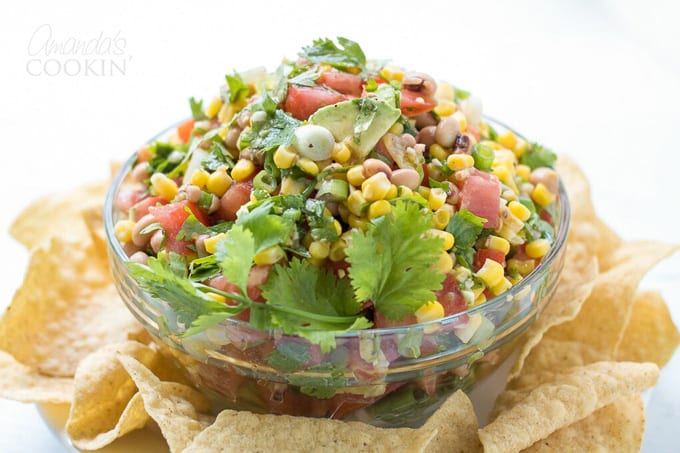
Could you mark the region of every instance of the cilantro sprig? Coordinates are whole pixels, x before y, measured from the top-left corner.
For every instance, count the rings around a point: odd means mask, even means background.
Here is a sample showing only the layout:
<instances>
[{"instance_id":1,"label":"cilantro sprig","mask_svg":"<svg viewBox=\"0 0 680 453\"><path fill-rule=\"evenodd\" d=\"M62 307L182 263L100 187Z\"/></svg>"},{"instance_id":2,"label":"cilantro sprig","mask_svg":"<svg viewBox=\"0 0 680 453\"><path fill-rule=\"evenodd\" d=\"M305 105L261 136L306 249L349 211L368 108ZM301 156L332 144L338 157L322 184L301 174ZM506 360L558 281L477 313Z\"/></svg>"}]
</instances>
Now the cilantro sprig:
<instances>
[{"instance_id":1,"label":"cilantro sprig","mask_svg":"<svg viewBox=\"0 0 680 453\"><path fill-rule=\"evenodd\" d=\"M358 43L346 38L337 37L338 44L327 38L319 39L314 40L311 46L304 47L299 55L314 63L325 63L342 70L346 70L350 68L359 68L364 70L366 65L366 58L364 53Z\"/></svg>"}]
</instances>

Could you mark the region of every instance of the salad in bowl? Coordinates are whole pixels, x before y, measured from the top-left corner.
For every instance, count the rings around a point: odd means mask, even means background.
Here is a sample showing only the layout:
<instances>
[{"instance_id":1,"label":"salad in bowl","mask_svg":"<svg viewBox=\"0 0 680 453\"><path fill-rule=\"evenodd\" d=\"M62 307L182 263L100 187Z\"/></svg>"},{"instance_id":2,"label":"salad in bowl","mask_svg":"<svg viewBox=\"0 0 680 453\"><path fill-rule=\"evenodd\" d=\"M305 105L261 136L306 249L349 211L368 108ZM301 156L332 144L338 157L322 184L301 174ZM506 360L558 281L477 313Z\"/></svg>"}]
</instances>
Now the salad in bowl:
<instances>
[{"instance_id":1,"label":"salad in bowl","mask_svg":"<svg viewBox=\"0 0 680 453\"><path fill-rule=\"evenodd\" d=\"M479 98L427 74L367 60L359 44L344 38L319 40L301 50L297 59L286 60L272 73L261 68L228 75L216 98L205 103L190 99L191 117L139 149L122 169L109 193L105 215L114 272L124 301L157 339L166 344L198 385L215 395L219 405L267 412L367 419L390 425L416 407L430 411L445 393L472 385L475 362L494 362L492 353L527 326L549 299L561 268L568 221L568 202L554 167L555 154L483 115Z\"/></svg>"}]
</instances>

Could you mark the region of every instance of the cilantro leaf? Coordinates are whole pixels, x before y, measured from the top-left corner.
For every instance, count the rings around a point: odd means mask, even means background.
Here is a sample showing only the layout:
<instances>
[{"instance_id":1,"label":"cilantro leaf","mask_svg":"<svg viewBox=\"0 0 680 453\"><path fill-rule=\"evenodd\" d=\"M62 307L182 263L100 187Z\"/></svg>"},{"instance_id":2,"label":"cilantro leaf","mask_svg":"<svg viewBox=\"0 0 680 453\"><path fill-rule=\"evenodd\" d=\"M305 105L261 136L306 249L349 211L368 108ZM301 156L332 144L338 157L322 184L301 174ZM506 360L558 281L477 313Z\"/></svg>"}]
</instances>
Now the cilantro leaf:
<instances>
[{"instance_id":1,"label":"cilantro leaf","mask_svg":"<svg viewBox=\"0 0 680 453\"><path fill-rule=\"evenodd\" d=\"M349 273L356 297L361 302L371 300L377 309L390 320L399 320L413 313L425 303L434 299L434 291L440 289L444 274L432 271L432 267L439 259L441 252L441 239L432 237L423 237L424 233L431 228L431 217L424 214L416 204L398 201L393 209L392 216L379 217L372 222L365 233L357 230L352 232L350 246L346 249L347 260L350 264Z\"/></svg>"},{"instance_id":2,"label":"cilantro leaf","mask_svg":"<svg viewBox=\"0 0 680 453\"><path fill-rule=\"evenodd\" d=\"M541 167L548 167L553 168L557 159L557 155L549 149L537 143L532 143L528 150L524 153L520 159L520 163L529 166L532 170Z\"/></svg>"},{"instance_id":3,"label":"cilantro leaf","mask_svg":"<svg viewBox=\"0 0 680 453\"><path fill-rule=\"evenodd\" d=\"M286 372L292 372L301 369L311 358L308 345L300 342L291 341L281 344L277 344L275 350L265 356L265 360L275 369Z\"/></svg>"},{"instance_id":4,"label":"cilantro leaf","mask_svg":"<svg viewBox=\"0 0 680 453\"><path fill-rule=\"evenodd\" d=\"M312 87L316 86L315 82L319 77L319 73L314 69L309 69L289 79L288 82L293 85Z\"/></svg>"},{"instance_id":5,"label":"cilantro leaf","mask_svg":"<svg viewBox=\"0 0 680 453\"><path fill-rule=\"evenodd\" d=\"M338 239L338 235L335 226L334 218L331 216L324 216L324 210L326 205L323 201L315 199L307 199L303 210L313 238L317 240L326 240L332 242L336 241Z\"/></svg>"},{"instance_id":6,"label":"cilantro leaf","mask_svg":"<svg viewBox=\"0 0 680 453\"><path fill-rule=\"evenodd\" d=\"M208 119L203 110L203 100L197 100L190 96L189 102L192 116L195 121L200 121Z\"/></svg>"},{"instance_id":7,"label":"cilantro leaf","mask_svg":"<svg viewBox=\"0 0 680 453\"><path fill-rule=\"evenodd\" d=\"M312 45L303 48L300 55L313 63L326 63L339 69L347 69L353 67L364 69L366 64L366 58L364 53L360 46L355 42L346 38L338 37L337 39L339 46L331 40L327 38L319 39L314 40Z\"/></svg>"},{"instance_id":8,"label":"cilantro leaf","mask_svg":"<svg viewBox=\"0 0 680 453\"><path fill-rule=\"evenodd\" d=\"M217 243L216 252L215 254L224 276L228 281L234 284L241 290L242 294L247 294L247 283L250 270L254 257L257 252L255 245L255 240L252 233L240 225L234 225L225 238Z\"/></svg>"},{"instance_id":9,"label":"cilantro leaf","mask_svg":"<svg viewBox=\"0 0 680 453\"><path fill-rule=\"evenodd\" d=\"M234 75L225 75L226 79L229 90L229 102L235 102L240 99L248 95L249 89L245 83L244 83L239 75L235 73Z\"/></svg>"},{"instance_id":10,"label":"cilantro leaf","mask_svg":"<svg viewBox=\"0 0 680 453\"><path fill-rule=\"evenodd\" d=\"M321 364L309 369L307 373L302 374L290 374L287 378L289 383L300 387L300 392L319 398L327 399L334 396L337 388L343 387L347 386L347 379L342 371L333 365L327 364ZM318 372L315 374L311 373Z\"/></svg>"},{"instance_id":11,"label":"cilantro leaf","mask_svg":"<svg viewBox=\"0 0 680 453\"><path fill-rule=\"evenodd\" d=\"M213 140L208 150L209 156L201 162L202 166L211 171L217 170L220 166L225 165L229 169L233 168L234 164L232 156L220 140ZM219 136L214 136L218 139L220 139Z\"/></svg>"},{"instance_id":12,"label":"cilantro leaf","mask_svg":"<svg viewBox=\"0 0 680 453\"><path fill-rule=\"evenodd\" d=\"M188 148L187 145L181 144L172 144L163 142L155 141L148 148L152 156L149 162L149 173L152 174L158 172L168 174L175 170L183 161L187 153Z\"/></svg>"},{"instance_id":13,"label":"cilantro leaf","mask_svg":"<svg viewBox=\"0 0 680 453\"><path fill-rule=\"evenodd\" d=\"M271 214L273 203L268 200L245 213L239 216L236 221L236 225L246 229L250 232L253 238L253 245L256 252L278 244L287 242L291 236L295 224L287 217Z\"/></svg>"},{"instance_id":14,"label":"cilantro leaf","mask_svg":"<svg viewBox=\"0 0 680 453\"><path fill-rule=\"evenodd\" d=\"M295 129L301 125L301 122L279 109L268 115L266 122L258 123L251 128L243 131L240 137L240 145L241 149L248 147L260 150L269 150L277 147L281 145L290 145L293 141Z\"/></svg>"},{"instance_id":15,"label":"cilantro leaf","mask_svg":"<svg viewBox=\"0 0 680 453\"><path fill-rule=\"evenodd\" d=\"M446 227L446 231L452 234L455 239L454 252L458 260L464 265L469 268L474 260L474 255L475 251L473 247L483 230L483 226L487 219L479 217L475 215L467 209L460 209L451 219Z\"/></svg>"},{"instance_id":16,"label":"cilantro leaf","mask_svg":"<svg viewBox=\"0 0 680 453\"><path fill-rule=\"evenodd\" d=\"M377 103L369 98L365 97L357 100L357 103L359 108L359 112L355 121L354 126L353 133L356 141L362 133L369 129L375 118L378 108Z\"/></svg>"},{"instance_id":17,"label":"cilantro leaf","mask_svg":"<svg viewBox=\"0 0 680 453\"><path fill-rule=\"evenodd\" d=\"M540 218L538 214L534 213L530 217L525 223L524 227L528 241L533 241L537 239L546 239L552 244L555 239L555 234L554 227L547 222Z\"/></svg>"}]
</instances>

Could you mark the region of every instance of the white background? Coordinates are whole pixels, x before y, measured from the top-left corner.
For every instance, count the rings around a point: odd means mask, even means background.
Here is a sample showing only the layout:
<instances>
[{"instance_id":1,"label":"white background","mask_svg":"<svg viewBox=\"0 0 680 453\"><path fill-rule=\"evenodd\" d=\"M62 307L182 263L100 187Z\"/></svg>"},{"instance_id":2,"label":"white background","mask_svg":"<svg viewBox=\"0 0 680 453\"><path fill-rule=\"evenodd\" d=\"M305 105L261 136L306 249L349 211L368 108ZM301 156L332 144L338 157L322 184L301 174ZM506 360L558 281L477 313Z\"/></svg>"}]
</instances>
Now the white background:
<instances>
[{"instance_id":1,"label":"white background","mask_svg":"<svg viewBox=\"0 0 680 453\"><path fill-rule=\"evenodd\" d=\"M679 242L680 11L673 1L164 2L163 6L124 2L13 2L0 17L0 193L4 194L0 216L1 285L0 308L8 304L26 265L26 252L5 233L12 220L32 198L107 176L109 159L124 159L141 143L169 124L188 115L187 97L210 97L233 69L245 70L262 64L273 70L282 56L292 56L315 37L346 36L361 43L367 56L393 58L411 68L443 78L482 96L485 112L506 122L530 137L580 161L591 180L599 214L626 239L652 238ZM680 355L664 371L650 401L644 451L669 451L677 448L677 420L680 419ZM0 400L0 451L61 451L33 407ZM32 38L41 25L49 25L54 41L116 38L120 56L113 51L87 56L46 54L38 49L45 39L39 32ZM680 323L680 255L664 262L643 283L647 287L661 287ZM112 60L125 69L112 75L55 74L56 62L96 60L91 69L101 73L101 61L110 66ZM78 68L69 62L71 74Z\"/></svg>"}]
</instances>

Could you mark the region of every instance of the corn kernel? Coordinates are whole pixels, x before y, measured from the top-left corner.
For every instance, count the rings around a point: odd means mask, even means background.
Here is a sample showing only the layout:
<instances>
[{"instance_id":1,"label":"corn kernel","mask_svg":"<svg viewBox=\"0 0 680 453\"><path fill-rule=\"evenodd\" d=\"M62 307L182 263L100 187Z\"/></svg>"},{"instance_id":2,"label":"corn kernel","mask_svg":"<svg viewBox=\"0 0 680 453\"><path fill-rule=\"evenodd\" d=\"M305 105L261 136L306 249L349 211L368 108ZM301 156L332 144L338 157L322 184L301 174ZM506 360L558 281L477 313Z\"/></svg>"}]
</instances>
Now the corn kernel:
<instances>
[{"instance_id":1,"label":"corn kernel","mask_svg":"<svg viewBox=\"0 0 680 453\"><path fill-rule=\"evenodd\" d=\"M491 290L494 295L498 295L506 291L512 287L512 283L506 278L502 278L500 282L496 285L491 288Z\"/></svg>"},{"instance_id":2,"label":"corn kernel","mask_svg":"<svg viewBox=\"0 0 680 453\"><path fill-rule=\"evenodd\" d=\"M353 214L350 214L348 219L348 223L351 228L355 228L357 229L364 230L368 227L368 223L369 223L367 219L362 217L359 217Z\"/></svg>"},{"instance_id":3,"label":"corn kernel","mask_svg":"<svg viewBox=\"0 0 680 453\"><path fill-rule=\"evenodd\" d=\"M219 112L223 106L223 102L221 98L217 97L212 100L212 101L207 108L205 112L206 116L210 119L214 118Z\"/></svg>"},{"instance_id":4,"label":"corn kernel","mask_svg":"<svg viewBox=\"0 0 680 453\"><path fill-rule=\"evenodd\" d=\"M534 188L531 194L531 197L533 201L542 206L546 206L550 204L554 200L554 196L547 188L543 183L538 183Z\"/></svg>"},{"instance_id":5,"label":"corn kernel","mask_svg":"<svg viewBox=\"0 0 680 453\"><path fill-rule=\"evenodd\" d=\"M240 159L235 165L231 172L231 177L236 181L241 181L245 180L253 174L255 170L255 166L253 162L249 160L245 159Z\"/></svg>"},{"instance_id":6,"label":"corn kernel","mask_svg":"<svg viewBox=\"0 0 680 453\"><path fill-rule=\"evenodd\" d=\"M171 201L176 195L178 191L178 187L176 182L164 174L162 173L154 173L150 179L151 185L156 194L166 200Z\"/></svg>"},{"instance_id":7,"label":"corn kernel","mask_svg":"<svg viewBox=\"0 0 680 453\"><path fill-rule=\"evenodd\" d=\"M449 253L443 251L440 255L439 259L435 265L435 269L441 273L445 274L452 270L454 265L453 259Z\"/></svg>"},{"instance_id":8,"label":"corn kernel","mask_svg":"<svg viewBox=\"0 0 680 453\"><path fill-rule=\"evenodd\" d=\"M135 226L135 222L131 220L119 220L115 225L114 229L114 233L117 239L122 243L126 243L131 241L132 237L132 233Z\"/></svg>"},{"instance_id":9,"label":"corn kernel","mask_svg":"<svg viewBox=\"0 0 680 453\"><path fill-rule=\"evenodd\" d=\"M421 186L420 185L417 189L418 194L420 194L426 201L429 199L430 189L429 187Z\"/></svg>"},{"instance_id":10,"label":"corn kernel","mask_svg":"<svg viewBox=\"0 0 680 453\"><path fill-rule=\"evenodd\" d=\"M274 163L278 168L283 169L288 169L292 167L298 159L298 155L288 147L281 145L277 149L274 153L273 157Z\"/></svg>"},{"instance_id":11,"label":"corn kernel","mask_svg":"<svg viewBox=\"0 0 680 453\"><path fill-rule=\"evenodd\" d=\"M324 259L328 257L330 250L330 245L328 241L313 241L309 246L309 251L312 257L318 259Z\"/></svg>"},{"instance_id":12,"label":"corn kernel","mask_svg":"<svg viewBox=\"0 0 680 453\"><path fill-rule=\"evenodd\" d=\"M427 231L428 236L441 238L443 241L443 250L449 250L453 247L455 243L455 239L453 235L449 232L443 231L436 229L431 229Z\"/></svg>"},{"instance_id":13,"label":"corn kernel","mask_svg":"<svg viewBox=\"0 0 680 453\"><path fill-rule=\"evenodd\" d=\"M311 258L307 258L307 262L317 267L321 267L324 263L325 261L326 260L322 258L318 258L310 257Z\"/></svg>"},{"instance_id":14,"label":"corn kernel","mask_svg":"<svg viewBox=\"0 0 680 453\"><path fill-rule=\"evenodd\" d=\"M537 259L541 258L547 254L550 249L550 243L545 239L538 239L528 243L525 248L525 254L531 258Z\"/></svg>"},{"instance_id":15,"label":"corn kernel","mask_svg":"<svg viewBox=\"0 0 680 453\"><path fill-rule=\"evenodd\" d=\"M215 254L217 245L222 239L226 238L226 234L224 233L220 233L216 235L205 239L204 242L204 246L207 252L211 254Z\"/></svg>"},{"instance_id":16,"label":"corn kernel","mask_svg":"<svg viewBox=\"0 0 680 453\"><path fill-rule=\"evenodd\" d=\"M436 229L441 230L445 229L449 222L452 215L453 210L451 205L446 204L434 212L433 219L433 225Z\"/></svg>"},{"instance_id":17,"label":"corn kernel","mask_svg":"<svg viewBox=\"0 0 680 453\"><path fill-rule=\"evenodd\" d=\"M403 185L400 185L398 188L398 194L403 197L405 197L413 195L413 191L408 187Z\"/></svg>"},{"instance_id":18,"label":"corn kernel","mask_svg":"<svg viewBox=\"0 0 680 453\"><path fill-rule=\"evenodd\" d=\"M255 264L260 265L269 265L274 264L278 262L283 259L286 255L284 250L280 246L276 245L277 246L272 246L260 251L254 256L253 260Z\"/></svg>"},{"instance_id":19,"label":"corn kernel","mask_svg":"<svg viewBox=\"0 0 680 453\"><path fill-rule=\"evenodd\" d=\"M517 285L517 284L523 280L523 278L520 274L509 275L508 279L512 285L513 286Z\"/></svg>"},{"instance_id":20,"label":"corn kernel","mask_svg":"<svg viewBox=\"0 0 680 453\"><path fill-rule=\"evenodd\" d=\"M392 185L387 177L385 173L379 172L364 181L361 185L364 198L368 201L375 201L384 199L387 194L390 190Z\"/></svg>"},{"instance_id":21,"label":"corn kernel","mask_svg":"<svg viewBox=\"0 0 680 453\"><path fill-rule=\"evenodd\" d=\"M399 81L403 80L404 75L404 71L400 68L394 65L388 64L380 70L379 74L383 78L389 81L393 80L397 80Z\"/></svg>"},{"instance_id":22,"label":"corn kernel","mask_svg":"<svg viewBox=\"0 0 680 453\"><path fill-rule=\"evenodd\" d=\"M390 127L391 128L387 131L393 134L400 135L403 133L404 129L403 125L398 122L396 122Z\"/></svg>"},{"instance_id":23,"label":"corn kernel","mask_svg":"<svg viewBox=\"0 0 680 453\"><path fill-rule=\"evenodd\" d=\"M333 224L337 235L340 236L342 233L342 227L339 221L334 219Z\"/></svg>"},{"instance_id":24,"label":"corn kernel","mask_svg":"<svg viewBox=\"0 0 680 453\"><path fill-rule=\"evenodd\" d=\"M215 293L211 292L205 293L205 295L210 298L214 301L220 303L226 303L227 299L226 297L220 294Z\"/></svg>"},{"instance_id":25,"label":"corn kernel","mask_svg":"<svg viewBox=\"0 0 680 453\"><path fill-rule=\"evenodd\" d=\"M341 164L348 162L351 157L351 152L347 145L343 143L336 143L330 156L337 162Z\"/></svg>"},{"instance_id":26,"label":"corn kernel","mask_svg":"<svg viewBox=\"0 0 680 453\"><path fill-rule=\"evenodd\" d=\"M306 186L305 178L296 179L289 176L282 178L279 195L290 195L299 194L303 192Z\"/></svg>"},{"instance_id":27,"label":"corn kernel","mask_svg":"<svg viewBox=\"0 0 680 453\"><path fill-rule=\"evenodd\" d=\"M518 159L527 151L529 146L527 141L523 139L519 138L518 138L515 146L513 149L513 151Z\"/></svg>"},{"instance_id":28,"label":"corn kernel","mask_svg":"<svg viewBox=\"0 0 680 453\"><path fill-rule=\"evenodd\" d=\"M508 208L513 215L523 222L527 221L531 215L531 211L525 206L521 203L517 201L512 201L508 204Z\"/></svg>"},{"instance_id":29,"label":"corn kernel","mask_svg":"<svg viewBox=\"0 0 680 453\"><path fill-rule=\"evenodd\" d=\"M337 262L342 260L346 257L345 250L347 246L346 242L342 238L331 245L328 258L333 262Z\"/></svg>"},{"instance_id":30,"label":"corn kernel","mask_svg":"<svg viewBox=\"0 0 680 453\"><path fill-rule=\"evenodd\" d=\"M316 176L319 172L319 168L317 164L312 160L308 158L302 158L297 161L296 165L304 172L312 176Z\"/></svg>"},{"instance_id":31,"label":"corn kernel","mask_svg":"<svg viewBox=\"0 0 680 453\"><path fill-rule=\"evenodd\" d=\"M440 302L436 301L432 301L424 304L416 310L415 315L418 322L419 323L436 320L444 317L445 312L443 306Z\"/></svg>"},{"instance_id":32,"label":"corn kernel","mask_svg":"<svg viewBox=\"0 0 680 453\"><path fill-rule=\"evenodd\" d=\"M235 114L238 110L232 103L225 103L221 108L217 116L219 121L223 124L230 123L233 118Z\"/></svg>"},{"instance_id":33,"label":"corn kernel","mask_svg":"<svg viewBox=\"0 0 680 453\"><path fill-rule=\"evenodd\" d=\"M384 200L379 200L370 204L368 211L368 218L371 219L375 219L375 218L390 214L392 209L391 205L388 201Z\"/></svg>"},{"instance_id":34,"label":"corn kernel","mask_svg":"<svg viewBox=\"0 0 680 453\"><path fill-rule=\"evenodd\" d=\"M364 170L362 165L358 165L351 168L347 171L347 180L352 186L359 187L366 179L364 174Z\"/></svg>"},{"instance_id":35,"label":"corn kernel","mask_svg":"<svg viewBox=\"0 0 680 453\"><path fill-rule=\"evenodd\" d=\"M487 301L486 295L482 292L475 298L474 302L474 306L477 306Z\"/></svg>"},{"instance_id":36,"label":"corn kernel","mask_svg":"<svg viewBox=\"0 0 680 453\"><path fill-rule=\"evenodd\" d=\"M386 200L390 200L395 198L397 197L399 192L397 186L393 184L392 184L385 197Z\"/></svg>"},{"instance_id":37,"label":"corn kernel","mask_svg":"<svg viewBox=\"0 0 680 453\"><path fill-rule=\"evenodd\" d=\"M458 122L460 126L460 131L461 133L466 132L467 128L467 121L466 117L462 111L458 110L452 115Z\"/></svg>"},{"instance_id":38,"label":"corn kernel","mask_svg":"<svg viewBox=\"0 0 680 453\"><path fill-rule=\"evenodd\" d=\"M502 166L495 166L497 167L493 168L492 173L497 176L500 181L505 182L509 181L510 179L510 173L507 168L508 167Z\"/></svg>"},{"instance_id":39,"label":"corn kernel","mask_svg":"<svg viewBox=\"0 0 680 453\"><path fill-rule=\"evenodd\" d=\"M232 180L227 173L227 169L226 166L221 166L209 176L206 186L207 191L219 197L221 197L228 190L232 183Z\"/></svg>"},{"instance_id":40,"label":"corn kernel","mask_svg":"<svg viewBox=\"0 0 680 453\"><path fill-rule=\"evenodd\" d=\"M434 111L438 116L443 117L451 115L457 110L457 106L453 101L449 100L440 100L437 105L434 109Z\"/></svg>"},{"instance_id":41,"label":"corn kernel","mask_svg":"<svg viewBox=\"0 0 680 453\"><path fill-rule=\"evenodd\" d=\"M450 154L446 160L446 163L449 169L453 171L463 170L464 169L473 167L474 163L474 159L471 155L467 154Z\"/></svg>"},{"instance_id":42,"label":"corn kernel","mask_svg":"<svg viewBox=\"0 0 680 453\"><path fill-rule=\"evenodd\" d=\"M513 151L517 143L517 138L515 134L510 130L508 130L498 136L498 142L506 148Z\"/></svg>"},{"instance_id":43,"label":"corn kernel","mask_svg":"<svg viewBox=\"0 0 680 453\"><path fill-rule=\"evenodd\" d=\"M531 168L530 167L526 165L521 164L517 166L515 171L517 176L521 178L522 180L527 181L529 180L531 172Z\"/></svg>"},{"instance_id":44,"label":"corn kernel","mask_svg":"<svg viewBox=\"0 0 680 453\"><path fill-rule=\"evenodd\" d=\"M448 155L447 151L440 145L435 143L435 144L430 145L429 149L429 153L431 157L435 158L442 162L446 162Z\"/></svg>"},{"instance_id":45,"label":"corn kernel","mask_svg":"<svg viewBox=\"0 0 680 453\"><path fill-rule=\"evenodd\" d=\"M510 249L510 243L504 238L494 235L490 235L486 238L485 245L486 248L502 252L505 256L509 253Z\"/></svg>"},{"instance_id":46,"label":"corn kernel","mask_svg":"<svg viewBox=\"0 0 680 453\"><path fill-rule=\"evenodd\" d=\"M509 271L516 272L523 276L527 275L533 271L535 267L535 262L532 260L519 260L514 258L507 261L507 266Z\"/></svg>"},{"instance_id":47,"label":"corn kernel","mask_svg":"<svg viewBox=\"0 0 680 453\"><path fill-rule=\"evenodd\" d=\"M482 267L476 272L477 277L478 277L485 283L487 287L492 288L500 283L504 276L504 271L503 266L499 263L493 260L487 258L484 263Z\"/></svg>"},{"instance_id":48,"label":"corn kernel","mask_svg":"<svg viewBox=\"0 0 680 453\"><path fill-rule=\"evenodd\" d=\"M447 193L443 189L439 188L431 188L428 198L428 203L429 207L432 211L436 211L442 207L445 203L447 198Z\"/></svg>"},{"instance_id":49,"label":"corn kernel","mask_svg":"<svg viewBox=\"0 0 680 453\"><path fill-rule=\"evenodd\" d=\"M437 89L435 93L435 97L439 100L443 100L454 101L455 99L455 92L452 85L446 82L442 82L440 81L437 85Z\"/></svg>"},{"instance_id":50,"label":"corn kernel","mask_svg":"<svg viewBox=\"0 0 680 453\"><path fill-rule=\"evenodd\" d=\"M190 181L191 184L197 186L202 189L206 187L210 174L203 169L197 169L192 175Z\"/></svg>"},{"instance_id":51,"label":"corn kernel","mask_svg":"<svg viewBox=\"0 0 680 453\"><path fill-rule=\"evenodd\" d=\"M356 190L350 194L347 200L347 208L353 215L357 216L361 216L364 208L367 202L363 195L361 191Z\"/></svg>"}]
</instances>

